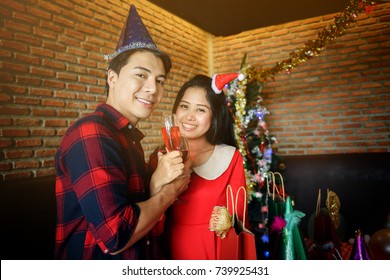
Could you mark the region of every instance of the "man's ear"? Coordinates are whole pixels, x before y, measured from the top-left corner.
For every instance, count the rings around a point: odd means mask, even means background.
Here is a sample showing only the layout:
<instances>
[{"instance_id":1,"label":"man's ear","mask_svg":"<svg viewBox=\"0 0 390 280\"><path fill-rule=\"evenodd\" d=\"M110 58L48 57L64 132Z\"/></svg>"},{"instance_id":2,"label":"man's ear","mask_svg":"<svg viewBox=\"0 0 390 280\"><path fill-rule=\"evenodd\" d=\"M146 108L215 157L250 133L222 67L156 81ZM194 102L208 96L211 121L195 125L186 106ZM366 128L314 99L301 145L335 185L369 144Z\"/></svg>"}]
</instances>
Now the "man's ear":
<instances>
[{"instance_id":1,"label":"man's ear","mask_svg":"<svg viewBox=\"0 0 390 280\"><path fill-rule=\"evenodd\" d=\"M110 87L114 87L116 82L118 78L118 76L116 72L111 69L109 69L107 75L107 82Z\"/></svg>"}]
</instances>

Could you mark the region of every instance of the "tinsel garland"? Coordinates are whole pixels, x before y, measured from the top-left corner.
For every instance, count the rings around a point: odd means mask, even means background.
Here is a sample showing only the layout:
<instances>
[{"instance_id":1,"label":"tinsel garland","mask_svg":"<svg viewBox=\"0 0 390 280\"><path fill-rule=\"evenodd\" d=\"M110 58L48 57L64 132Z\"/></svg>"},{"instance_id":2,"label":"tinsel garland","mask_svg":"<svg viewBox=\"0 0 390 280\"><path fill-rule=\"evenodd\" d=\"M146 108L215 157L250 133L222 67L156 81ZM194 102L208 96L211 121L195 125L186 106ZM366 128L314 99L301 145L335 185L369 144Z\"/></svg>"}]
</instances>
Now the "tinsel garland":
<instances>
[{"instance_id":1,"label":"tinsel garland","mask_svg":"<svg viewBox=\"0 0 390 280\"><path fill-rule=\"evenodd\" d=\"M242 81L234 80L227 88L227 94L228 104L234 120L234 130L239 150L244 158L244 163L246 174L248 194L255 195L260 195L259 190L264 185L265 177L269 170L272 156L272 151L267 129L263 119L265 115L269 113L266 108L262 108L260 104L262 100L260 94L261 88L264 83L270 79L274 79L275 75L283 71L288 73L300 64L319 55L327 44L343 34L350 23L354 22L360 13L370 14L373 9L374 2L366 0L351 0L350 5L345 8L343 12L335 16L333 23L326 26L323 30L318 33L318 38L314 40L310 40L305 43L303 47L295 51L291 52L289 58L277 63L274 67L268 68L256 68L246 65L244 61L239 72L246 78ZM259 89L255 93L257 100L256 104L253 102L247 102L249 95L247 91L247 87L256 83ZM256 147L250 143L255 140L260 144Z\"/></svg>"},{"instance_id":2,"label":"tinsel garland","mask_svg":"<svg viewBox=\"0 0 390 280\"><path fill-rule=\"evenodd\" d=\"M291 52L289 58L275 64L277 65L270 68L261 69L250 68L246 70L249 79L254 79L260 82L265 82L271 78L273 79L276 74L282 71L291 72L291 70L300 64L319 55L326 45L328 43L343 35L349 24L355 21L359 14L364 12L368 15L373 11L375 2L364 0L351 0L350 5L345 8L343 12L335 16L333 24L328 24L323 30L318 33L318 38L314 40L310 40L305 43L303 47L295 51Z\"/></svg>"}]
</instances>

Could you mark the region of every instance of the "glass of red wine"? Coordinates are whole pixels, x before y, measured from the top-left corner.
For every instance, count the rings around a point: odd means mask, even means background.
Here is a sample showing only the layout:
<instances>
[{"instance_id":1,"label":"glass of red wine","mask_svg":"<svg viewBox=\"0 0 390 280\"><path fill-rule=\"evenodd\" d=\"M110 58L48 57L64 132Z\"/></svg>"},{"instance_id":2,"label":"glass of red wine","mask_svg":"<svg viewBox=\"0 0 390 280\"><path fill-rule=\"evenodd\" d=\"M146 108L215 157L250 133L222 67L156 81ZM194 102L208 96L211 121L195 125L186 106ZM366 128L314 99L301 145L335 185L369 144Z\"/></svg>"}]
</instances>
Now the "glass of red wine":
<instances>
[{"instance_id":1,"label":"glass of red wine","mask_svg":"<svg viewBox=\"0 0 390 280\"><path fill-rule=\"evenodd\" d=\"M164 115L163 120L163 124L161 128L163 138L166 151L169 152L176 150L181 151L183 160L183 162L186 161L189 155L188 142L185 136L180 134L180 130L176 123L175 119L175 115ZM163 152L162 146L159 151Z\"/></svg>"},{"instance_id":2,"label":"glass of red wine","mask_svg":"<svg viewBox=\"0 0 390 280\"><path fill-rule=\"evenodd\" d=\"M176 150L180 151L184 163L189 157L189 147L187 138L183 135L180 134L180 130L176 123L175 119L175 115L163 115L163 124L161 128L164 143L159 146L159 151L164 154ZM178 199L176 203L183 202L181 199ZM177 178L185 177L187 175L182 175Z\"/></svg>"},{"instance_id":3,"label":"glass of red wine","mask_svg":"<svg viewBox=\"0 0 390 280\"><path fill-rule=\"evenodd\" d=\"M163 154L167 154L166 153L174 150L178 150L181 152L181 156L184 163L189 157L189 151L188 142L187 138L183 135L180 135L179 139L180 143L176 146L177 147L172 149L171 147L167 146L165 142L160 144L157 150Z\"/></svg>"}]
</instances>

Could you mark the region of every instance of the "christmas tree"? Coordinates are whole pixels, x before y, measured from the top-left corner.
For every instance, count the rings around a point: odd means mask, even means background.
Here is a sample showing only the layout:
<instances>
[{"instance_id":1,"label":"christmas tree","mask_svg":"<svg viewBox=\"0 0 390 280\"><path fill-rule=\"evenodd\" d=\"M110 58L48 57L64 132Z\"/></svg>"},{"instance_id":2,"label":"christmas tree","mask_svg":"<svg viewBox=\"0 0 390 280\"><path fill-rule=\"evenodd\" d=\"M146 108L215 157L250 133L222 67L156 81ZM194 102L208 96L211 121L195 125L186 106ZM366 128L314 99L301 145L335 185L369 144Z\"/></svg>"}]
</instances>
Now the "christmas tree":
<instances>
[{"instance_id":1,"label":"christmas tree","mask_svg":"<svg viewBox=\"0 0 390 280\"><path fill-rule=\"evenodd\" d=\"M241 81L237 79L231 82L225 89L229 108L234 120L234 130L238 147L244 159L244 165L246 173L247 189L249 196L249 218L251 226L251 231L255 234L258 251L258 255L264 256L260 258L267 259L269 256L267 248L267 242L268 230L266 225L267 221L267 204L266 195L267 189L264 187L267 179L266 177L271 167L273 155L272 146L272 141L267 129L265 117L269 113L267 109L261 105L263 99L260 94L263 84L257 80L251 77L249 68L245 64L246 58L245 54L241 67L240 74L243 74L245 78Z\"/></svg>"},{"instance_id":2,"label":"christmas tree","mask_svg":"<svg viewBox=\"0 0 390 280\"><path fill-rule=\"evenodd\" d=\"M227 85L224 90L227 96L227 102L234 120L234 130L238 147L244 159L244 165L246 174L247 192L249 196L249 217L251 225L251 229L256 235L258 247L258 259L270 259L268 241L269 232L267 198L268 190L265 186L270 182L269 171L281 172L286 168L281 158L275 152L278 143L276 138L269 135L265 120L268 110L261 104L263 100L260 94L265 82L274 78L276 74L283 71L289 73L300 64L319 55L326 45L342 35L350 24L355 21L360 13L370 14L374 8L375 2L367 0L351 0L350 5L345 8L343 12L335 16L333 23L326 26L318 35L316 39L306 42L303 47L290 53L289 58L276 63L274 67L257 69L246 64L246 55L244 56L239 73L243 75L244 79L235 79ZM275 178L273 184L280 186L283 179L281 175L278 182ZM283 188L283 197L285 197Z\"/></svg>"}]
</instances>

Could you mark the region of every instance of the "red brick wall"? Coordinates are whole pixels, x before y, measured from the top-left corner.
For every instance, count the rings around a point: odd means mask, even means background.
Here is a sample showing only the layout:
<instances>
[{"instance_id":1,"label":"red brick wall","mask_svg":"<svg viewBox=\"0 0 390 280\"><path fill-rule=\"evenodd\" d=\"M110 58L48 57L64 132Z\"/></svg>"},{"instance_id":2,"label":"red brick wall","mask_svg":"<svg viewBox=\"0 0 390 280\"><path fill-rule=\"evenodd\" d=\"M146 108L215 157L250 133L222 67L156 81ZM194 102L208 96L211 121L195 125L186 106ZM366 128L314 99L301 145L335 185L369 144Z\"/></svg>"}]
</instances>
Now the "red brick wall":
<instances>
[{"instance_id":1,"label":"red brick wall","mask_svg":"<svg viewBox=\"0 0 390 280\"><path fill-rule=\"evenodd\" d=\"M174 66L166 86L166 95L159 109L147 120L140 123L140 128L147 134L144 143L147 156L160 140L159 119L163 112L170 111L175 94L184 81L196 74L209 72L208 42L211 36L202 30L144 0L132 1L119 0L99 1L5 0L0 3L0 181L54 175L53 156L67 127L77 119L93 110L98 103L105 100L105 72L106 64L101 56L114 49L130 4L135 4L157 45L171 55ZM263 90L264 104L271 113L266 119L270 133L278 136L281 154L311 154L389 151L389 74L390 65L389 42L389 4L382 4L368 17L363 15L348 29L346 34L327 46L320 56L294 69L290 75L278 74L275 81L266 83ZM248 62L254 65L272 66L276 62L287 58L288 53L298 48L306 41L314 37L334 15L330 15L281 25L263 28L241 33L234 36L213 38L213 62L215 72L229 72L238 70L244 52L248 52Z\"/></svg>"},{"instance_id":2,"label":"red brick wall","mask_svg":"<svg viewBox=\"0 0 390 280\"><path fill-rule=\"evenodd\" d=\"M290 74L282 73L275 76L275 81L266 82L262 90L263 104L271 112L266 118L269 133L277 136L279 143L279 154L287 155L390 152L389 126L390 115L390 4L381 4L368 16L362 13L343 35L327 45L320 55L293 69ZM334 14L245 32L232 36L214 38L214 67L217 72L239 71L242 58L247 53L247 63L256 67L273 67L275 63L287 59L292 51L297 50L309 40L316 39L318 33L329 23L333 23Z\"/></svg>"},{"instance_id":3,"label":"red brick wall","mask_svg":"<svg viewBox=\"0 0 390 280\"><path fill-rule=\"evenodd\" d=\"M0 181L24 178L42 177L54 174L54 156L62 136L69 125L77 119L94 110L97 104L105 100L105 69L107 65L103 58L103 54L110 53L115 47L130 5L134 4L157 45L163 50L170 54L174 65L166 85L166 95L160 107L150 119L140 123L140 128L146 133L144 144L147 156L161 139L159 118L163 112L169 112L173 106L172 102L180 86L193 75L199 73L208 74L208 43L209 34L173 15L144 0L134 1L119 0L105 1L56 1L48 0L28 1L6 0L0 2L0 84Z\"/></svg>"}]
</instances>

